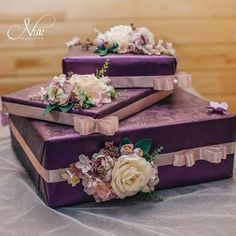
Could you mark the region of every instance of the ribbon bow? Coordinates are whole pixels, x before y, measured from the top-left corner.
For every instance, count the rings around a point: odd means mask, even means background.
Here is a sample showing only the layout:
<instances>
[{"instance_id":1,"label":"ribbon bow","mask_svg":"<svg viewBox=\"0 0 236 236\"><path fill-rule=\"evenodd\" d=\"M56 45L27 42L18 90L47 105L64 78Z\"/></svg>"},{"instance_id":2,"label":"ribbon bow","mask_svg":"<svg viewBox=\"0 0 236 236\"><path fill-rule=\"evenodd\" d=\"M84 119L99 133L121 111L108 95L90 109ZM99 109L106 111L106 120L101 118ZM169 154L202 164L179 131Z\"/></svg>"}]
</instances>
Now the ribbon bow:
<instances>
[{"instance_id":1,"label":"ribbon bow","mask_svg":"<svg viewBox=\"0 0 236 236\"><path fill-rule=\"evenodd\" d=\"M193 149L189 150L184 153L180 154L175 154L174 157L173 165L176 166L182 166L187 165L185 166L190 167L194 165L197 160L204 160L213 163L220 163L222 159L226 159L227 154L227 150L226 146L221 145L217 145L219 146L207 147L199 149Z\"/></svg>"},{"instance_id":2,"label":"ribbon bow","mask_svg":"<svg viewBox=\"0 0 236 236\"><path fill-rule=\"evenodd\" d=\"M113 135L119 128L119 118L116 116L108 116L101 119L94 119L90 117L81 116L75 117L77 116L73 117L74 124L74 128L76 132L78 132L82 135L86 135L94 133L101 133L107 135Z\"/></svg>"}]
</instances>

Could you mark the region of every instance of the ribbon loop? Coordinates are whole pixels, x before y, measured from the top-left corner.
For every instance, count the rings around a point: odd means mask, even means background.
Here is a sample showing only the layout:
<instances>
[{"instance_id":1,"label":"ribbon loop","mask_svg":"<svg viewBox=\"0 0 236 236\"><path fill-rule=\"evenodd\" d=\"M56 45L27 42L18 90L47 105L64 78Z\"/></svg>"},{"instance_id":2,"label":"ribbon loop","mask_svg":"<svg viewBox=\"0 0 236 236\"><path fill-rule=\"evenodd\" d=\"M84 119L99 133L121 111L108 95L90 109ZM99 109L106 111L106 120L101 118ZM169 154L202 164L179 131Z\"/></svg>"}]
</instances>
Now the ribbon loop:
<instances>
[{"instance_id":1,"label":"ribbon loop","mask_svg":"<svg viewBox=\"0 0 236 236\"><path fill-rule=\"evenodd\" d=\"M74 130L82 135L86 135L94 133L101 133L107 135L113 135L119 128L119 118L116 116L108 116L104 118L100 119L94 119L90 117L82 116L75 116L73 117L74 125Z\"/></svg>"},{"instance_id":2,"label":"ribbon loop","mask_svg":"<svg viewBox=\"0 0 236 236\"><path fill-rule=\"evenodd\" d=\"M193 149L189 150L184 153L175 153L173 161L173 166L185 166L190 167L194 165L197 160L203 160L207 161L211 163L221 163L221 161L226 159L227 157L227 146L223 145L217 145L213 146L210 146L197 149Z\"/></svg>"},{"instance_id":3,"label":"ribbon loop","mask_svg":"<svg viewBox=\"0 0 236 236\"><path fill-rule=\"evenodd\" d=\"M163 78L165 77L161 78L155 78L153 81L153 89L156 90L167 90L167 91L175 89L174 88L174 82L172 78L170 77Z\"/></svg>"},{"instance_id":4,"label":"ribbon loop","mask_svg":"<svg viewBox=\"0 0 236 236\"><path fill-rule=\"evenodd\" d=\"M182 166L187 165L185 166L190 167L194 165L195 165L196 157L195 159L196 155L194 148L193 150L190 150L183 154L175 154L173 164L175 166Z\"/></svg>"},{"instance_id":5,"label":"ribbon loop","mask_svg":"<svg viewBox=\"0 0 236 236\"><path fill-rule=\"evenodd\" d=\"M200 159L205 160L212 163L220 163L222 159L226 159L227 153L226 147L222 145L218 145L220 146L210 147L203 148L201 151L200 158Z\"/></svg>"}]
</instances>

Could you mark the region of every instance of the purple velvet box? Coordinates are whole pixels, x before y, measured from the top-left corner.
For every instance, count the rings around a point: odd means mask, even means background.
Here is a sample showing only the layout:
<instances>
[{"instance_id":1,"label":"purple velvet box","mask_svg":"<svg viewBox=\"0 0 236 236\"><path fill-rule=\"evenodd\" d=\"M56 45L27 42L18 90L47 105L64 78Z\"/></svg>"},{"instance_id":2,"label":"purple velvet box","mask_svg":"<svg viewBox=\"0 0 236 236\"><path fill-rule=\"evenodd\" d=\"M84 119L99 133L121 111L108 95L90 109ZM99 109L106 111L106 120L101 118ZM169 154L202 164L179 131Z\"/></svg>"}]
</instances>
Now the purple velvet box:
<instances>
[{"instance_id":1,"label":"purple velvet box","mask_svg":"<svg viewBox=\"0 0 236 236\"><path fill-rule=\"evenodd\" d=\"M18 157L27 169L39 191L48 205L52 207L56 207L88 201L93 199L85 194L81 185L72 188L66 181L54 180L61 168L66 168L72 163L78 161L78 155L82 153L89 156L98 151L106 141L113 141L117 145L123 137L127 137L134 142L144 138L149 138L153 140L152 147L153 150L161 146L164 148L156 160L158 167L160 181L157 186L157 190L217 180L224 178L232 177L233 171L234 152L235 136L235 116L228 113L224 115L218 114L209 114L206 107L209 103L178 88L172 96L153 106L122 121L118 132L113 136L109 136L98 134L87 136L81 136L70 127L47 122L34 120L12 115L10 116L11 120L12 145ZM197 162L179 166L175 164L175 157L185 158L191 155L204 155L205 159L196 159ZM209 156L221 159L216 163L212 163ZM51 178L55 181L44 181Z\"/></svg>"},{"instance_id":2,"label":"purple velvet box","mask_svg":"<svg viewBox=\"0 0 236 236\"><path fill-rule=\"evenodd\" d=\"M142 84L142 80L147 80L147 77L167 76L167 78L174 75L176 71L177 63L176 58L172 56L162 55L159 56L155 55L129 54L109 54L105 56L101 57L97 53L93 53L93 50L87 51L82 49L78 46L74 46L69 49L68 54L63 58L62 65L64 74L71 72L78 74L90 74L95 72L97 68L101 68L105 61L109 59L110 65L111 65L106 73L112 80L112 83L115 79L119 79L119 82L114 82L113 86L115 87L119 86L120 87L129 87L129 80L125 83L121 81L125 79L120 77L129 77L129 79L133 77L136 80L141 79L138 83L133 84L139 87L149 87Z\"/></svg>"}]
</instances>

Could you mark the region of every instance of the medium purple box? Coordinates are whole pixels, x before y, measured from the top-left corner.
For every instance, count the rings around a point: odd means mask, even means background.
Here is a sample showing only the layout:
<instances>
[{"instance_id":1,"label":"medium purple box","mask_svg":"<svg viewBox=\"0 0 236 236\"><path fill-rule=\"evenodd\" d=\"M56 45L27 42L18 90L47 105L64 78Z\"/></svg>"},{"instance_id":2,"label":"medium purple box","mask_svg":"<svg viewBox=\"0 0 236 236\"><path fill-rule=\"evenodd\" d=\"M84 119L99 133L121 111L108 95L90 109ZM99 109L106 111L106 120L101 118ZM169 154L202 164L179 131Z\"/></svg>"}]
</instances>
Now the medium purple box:
<instances>
[{"instance_id":1,"label":"medium purple box","mask_svg":"<svg viewBox=\"0 0 236 236\"><path fill-rule=\"evenodd\" d=\"M10 116L11 122L12 144L17 155L31 176L37 188L42 195L46 203L51 207L56 207L88 201L94 199L84 193L82 185L72 187L66 181L55 180L61 168L66 168L72 163L78 161L78 157L81 153L89 156L98 151L106 141L112 141L117 145L123 137L127 137L134 142L146 138L152 139L152 150L161 146L164 148L155 161L158 165L158 169L160 181L157 186L157 190L217 180L224 178L232 177L233 171L234 152L235 138L235 116L231 114L227 113L223 115L214 113L210 114L207 109L207 102L178 88L172 96L153 106L122 121L118 132L113 136L108 136L100 134L95 134L87 136L81 136L70 127L42 121L33 120L12 115ZM179 166L175 164L175 157L183 158L194 154L197 162ZM218 160L215 164L207 158L212 155ZM54 181L48 181L51 177ZM205 159L199 157L204 155Z\"/></svg>"},{"instance_id":2,"label":"medium purple box","mask_svg":"<svg viewBox=\"0 0 236 236\"><path fill-rule=\"evenodd\" d=\"M89 109L77 109L73 108L68 112L52 111L47 116L43 115L44 110L48 104L48 101L38 101L29 99L29 95L38 92L42 86L47 86L47 84L40 84L32 87L27 88L2 96L2 103L3 111L10 114L41 120L44 120L52 122L74 126L75 125L74 118L89 117L96 119L100 119L105 118L111 116L116 116L120 120L124 119L152 105L168 96L172 94L173 90L167 91L155 91L152 89L146 88L128 89L124 90L118 89L116 90L118 95L112 102L108 104L104 104L98 107L93 107Z\"/></svg>"}]
</instances>

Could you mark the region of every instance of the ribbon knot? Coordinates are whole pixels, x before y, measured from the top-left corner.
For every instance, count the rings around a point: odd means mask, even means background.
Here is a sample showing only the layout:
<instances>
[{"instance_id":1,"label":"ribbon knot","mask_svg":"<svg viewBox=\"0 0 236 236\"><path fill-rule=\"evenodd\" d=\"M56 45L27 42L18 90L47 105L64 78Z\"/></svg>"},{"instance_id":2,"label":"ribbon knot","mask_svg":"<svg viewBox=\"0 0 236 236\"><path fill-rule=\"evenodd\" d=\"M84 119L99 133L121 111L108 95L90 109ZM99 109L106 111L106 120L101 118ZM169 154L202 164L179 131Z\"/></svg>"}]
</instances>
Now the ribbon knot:
<instances>
[{"instance_id":1,"label":"ribbon knot","mask_svg":"<svg viewBox=\"0 0 236 236\"><path fill-rule=\"evenodd\" d=\"M94 119L90 117L82 116L74 116L73 119L74 123L74 127L75 131L80 133L82 135L86 135L94 133L101 133L107 135L114 135L115 132L118 131L119 127L119 118L116 116L108 116L104 118L100 119Z\"/></svg>"}]
</instances>

